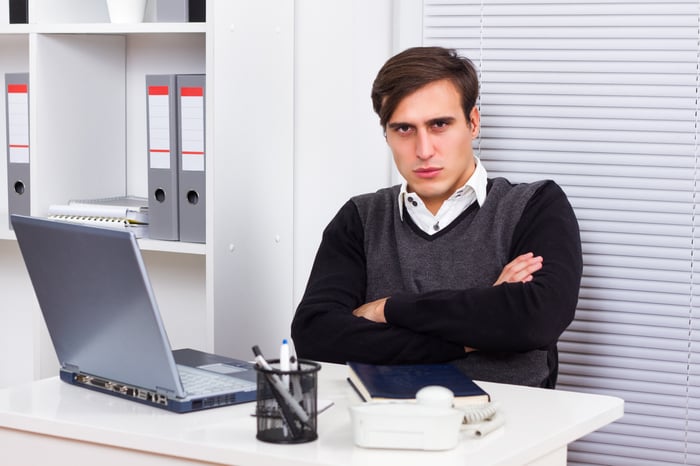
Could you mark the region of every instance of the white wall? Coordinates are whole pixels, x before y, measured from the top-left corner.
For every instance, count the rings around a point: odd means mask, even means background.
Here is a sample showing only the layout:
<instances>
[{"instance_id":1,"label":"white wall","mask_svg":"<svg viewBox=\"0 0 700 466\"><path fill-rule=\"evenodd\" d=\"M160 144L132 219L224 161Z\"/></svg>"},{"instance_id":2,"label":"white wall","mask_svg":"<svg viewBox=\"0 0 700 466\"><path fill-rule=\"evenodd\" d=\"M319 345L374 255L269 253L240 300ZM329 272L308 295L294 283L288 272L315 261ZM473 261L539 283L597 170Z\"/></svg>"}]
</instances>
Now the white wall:
<instances>
[{"instance_id":1,"label":"white wall","mask_svg":"<svg viewBox=\"0 0 700 466\"><path fill-rule=\"evenodd\" d=\"M2 325L0 329L0 387L4 387L33 380L36 374L33 365L38 348L33 339L35 325L38 325L39 309L29 278L21 258L17 241L0 240L0 295L2 302L0 309L0 321Z\"/></svg>"},{"instance_id":2,"label":"white wall","mask_svg":"<svg viewBox=\"0 0 700 466\"><path fill-rule=\"evenodd\" d=\"M208 331L207 326L208 322L203 317L206 304L205 287L205 256L196 254L173 254L168 252L148 251L142 251L143 258L171 345L174 349L188 347L203 349L207 348Z\"/></svg>"},{"instance_id":3,"label":"white wall","mask_svg":"<svg viewBox=\"0 0 700 466\"><path fill-rule=\"evenodd\" d=\"M295 97L294 232L294 306L301 298L323 229L345 201L353 195L376 190L390 183L393 163L376 116L373 112L370 98L371 86L377 72L392 51L392 0L297 0L295 15Z\"/></svg>"}]
</instances>

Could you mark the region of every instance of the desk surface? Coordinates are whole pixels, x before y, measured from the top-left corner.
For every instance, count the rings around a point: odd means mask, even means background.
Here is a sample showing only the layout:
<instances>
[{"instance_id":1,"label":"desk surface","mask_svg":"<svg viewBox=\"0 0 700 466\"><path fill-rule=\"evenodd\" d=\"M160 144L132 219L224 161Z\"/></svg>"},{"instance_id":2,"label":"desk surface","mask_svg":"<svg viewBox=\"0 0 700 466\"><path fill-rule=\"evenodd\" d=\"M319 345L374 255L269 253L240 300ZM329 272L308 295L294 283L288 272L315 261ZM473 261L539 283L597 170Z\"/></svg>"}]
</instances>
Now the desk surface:
<instances>
[{"instance_id":1,"label":"desk surface","mask_svg":"<svg viewBox=\"0 0 700 466\"><path fill-rule=\"evenodd\" d=\"M335 404L318 417L318 441L296 445L275 445L255 440L256 422L252 415L254 403L185 414L177 414L69 385L55 377L0 391L0 444L5 458L18 459L11 451L18 435L34 437L34 441L46 437L76 444L105 445L114 448L210 463L246 465L306 465L319 464L358 465L387 464L418 465L433 464L437 465L464 464L495 465L523 465L548 454L589 433L621 417L623 413L623 401L615 397L487 383L480 383L501 406L506 418L506 426L481 439L464 437L457 448L442 452L364 449L354 446L348 406L361 402L345 379L346 366L325 364L319 374L319 398L332 400ZM52 458L50 451L45 458Z\"/></svg>"}]
</instances>

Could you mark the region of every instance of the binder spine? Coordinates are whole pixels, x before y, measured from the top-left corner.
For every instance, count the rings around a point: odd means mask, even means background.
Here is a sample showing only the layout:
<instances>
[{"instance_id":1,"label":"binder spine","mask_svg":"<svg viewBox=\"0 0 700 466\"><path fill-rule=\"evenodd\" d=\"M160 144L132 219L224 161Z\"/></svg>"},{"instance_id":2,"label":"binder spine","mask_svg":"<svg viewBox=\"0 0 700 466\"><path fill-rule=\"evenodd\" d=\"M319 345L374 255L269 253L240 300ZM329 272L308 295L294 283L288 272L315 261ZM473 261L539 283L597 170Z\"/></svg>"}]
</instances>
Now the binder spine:
<instances>
[{"instance_id":1,"label":"binder spine","mask_svg":"<svg viewBox=\"0 0 700 466\"><path fill-rule=\"evenodd\" d=\"M9 0L9 24L24 24L28 23L28 0Z\"/></svg>"},{"instance_id":2,"label":"binder spine","mask_svg":"<svg viewBox=\"0 0 700 466\"><path fill-rule=\"evenodd\" d=\"M6 119L7 172L8 214L15 214L30 215L30 194L31 190L30 175L29 119L29 73L5 73ZM9 221L10 230L13 225Z\"/></svg>"},{"instance_id":3,"label":"binder spine","mask_svg":"<svg viewBox=\"0 0 700 466\"><path fill-rule=\"evenodd\" d=\"M205 74L199 75L178 75L177 80L179 144L179 173L180 241L203 243L206 238L205 223L206 219L205 138Z\"/></svg>"},{"instance_id":4,"label":"binder spine","mask_svg":"<svg viewBox=\"0 0 700 466\"><path fill-rule=\"evenodd\" d=\"M149 21L156 22L188 22L189 18L189 0L150 0L147 5L146 10L146 17Z\"/></svg>"},{"instance_id":5,"label":"binder spine","mask_svg":"<svg viewBox=\"0 0 700 466\"><path fill-rule=\"evenodd\" d=\"M172 240L179 240L178 165L178 140L177 81L175 75L146 75L147 111L148 178L149 195L148 200L149 224L149 235L151 239Z\"/></svg>"},{"instance_id":6,"label":"binder spine","mask_svg":"<svg viewBox=\"0 0 700 466\"><path fill-rule=\"evenodd\" d=\"M206 22L206 0L188 0L188 14L190 22Z\"/></svg>"}]
</instances>

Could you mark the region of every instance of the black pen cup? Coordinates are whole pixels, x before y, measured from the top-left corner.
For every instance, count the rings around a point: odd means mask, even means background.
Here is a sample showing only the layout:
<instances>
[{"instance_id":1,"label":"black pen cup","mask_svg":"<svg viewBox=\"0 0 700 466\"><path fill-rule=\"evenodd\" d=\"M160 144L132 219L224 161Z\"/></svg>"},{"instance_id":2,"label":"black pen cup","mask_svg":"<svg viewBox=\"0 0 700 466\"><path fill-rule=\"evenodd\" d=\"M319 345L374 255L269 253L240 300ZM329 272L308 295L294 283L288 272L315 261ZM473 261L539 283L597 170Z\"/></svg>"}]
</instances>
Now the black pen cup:
<instances>
[{"instance_id":1,"label":"black pen cup","mask_svg":"<svg viewBox=\"0 0 700 466\"><path fill-rule=\"evenodd\" d=\"M279 360L269 360L270 369L266 369L256 365L257 375L257 400L256 404L257 432L256 438L264 442L289 444L310 442L317 439L317 379L321 365L315 362L306 360L299 360L298 367L290 370L281 370Z\"/></svg>"}]
</instances>

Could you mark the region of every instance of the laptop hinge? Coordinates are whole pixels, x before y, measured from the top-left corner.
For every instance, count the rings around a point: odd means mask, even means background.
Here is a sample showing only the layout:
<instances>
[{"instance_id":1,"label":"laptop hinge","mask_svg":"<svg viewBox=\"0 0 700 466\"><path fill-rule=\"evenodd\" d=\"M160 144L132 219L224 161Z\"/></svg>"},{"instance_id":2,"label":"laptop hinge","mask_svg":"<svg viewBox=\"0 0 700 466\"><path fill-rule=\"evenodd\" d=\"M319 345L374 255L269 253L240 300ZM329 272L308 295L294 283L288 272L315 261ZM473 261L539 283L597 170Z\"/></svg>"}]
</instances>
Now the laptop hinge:
<instances>
[{"instance_id":1,"label":"laptop hinge","mask_svg":"<svg viewBox=\"0 0 700 466\"><path fill-rule=\"evenodd\" d=\"M79 366L72 364L68 363L64 363L61 368L68 372L76 373L80 373Z\"/></svg>"},{"instance_id":2,"label":"laptop hinge","mask_svg":"<svg viewBox=\"0 0 700 466\"><path fill-rule=\"evenodd\" d=\"M160 387L156 387L156 393L160 395L164 395L170 397L175 397L175 393L173 390L167 389Z\"/></svg>"}]
</instances>

